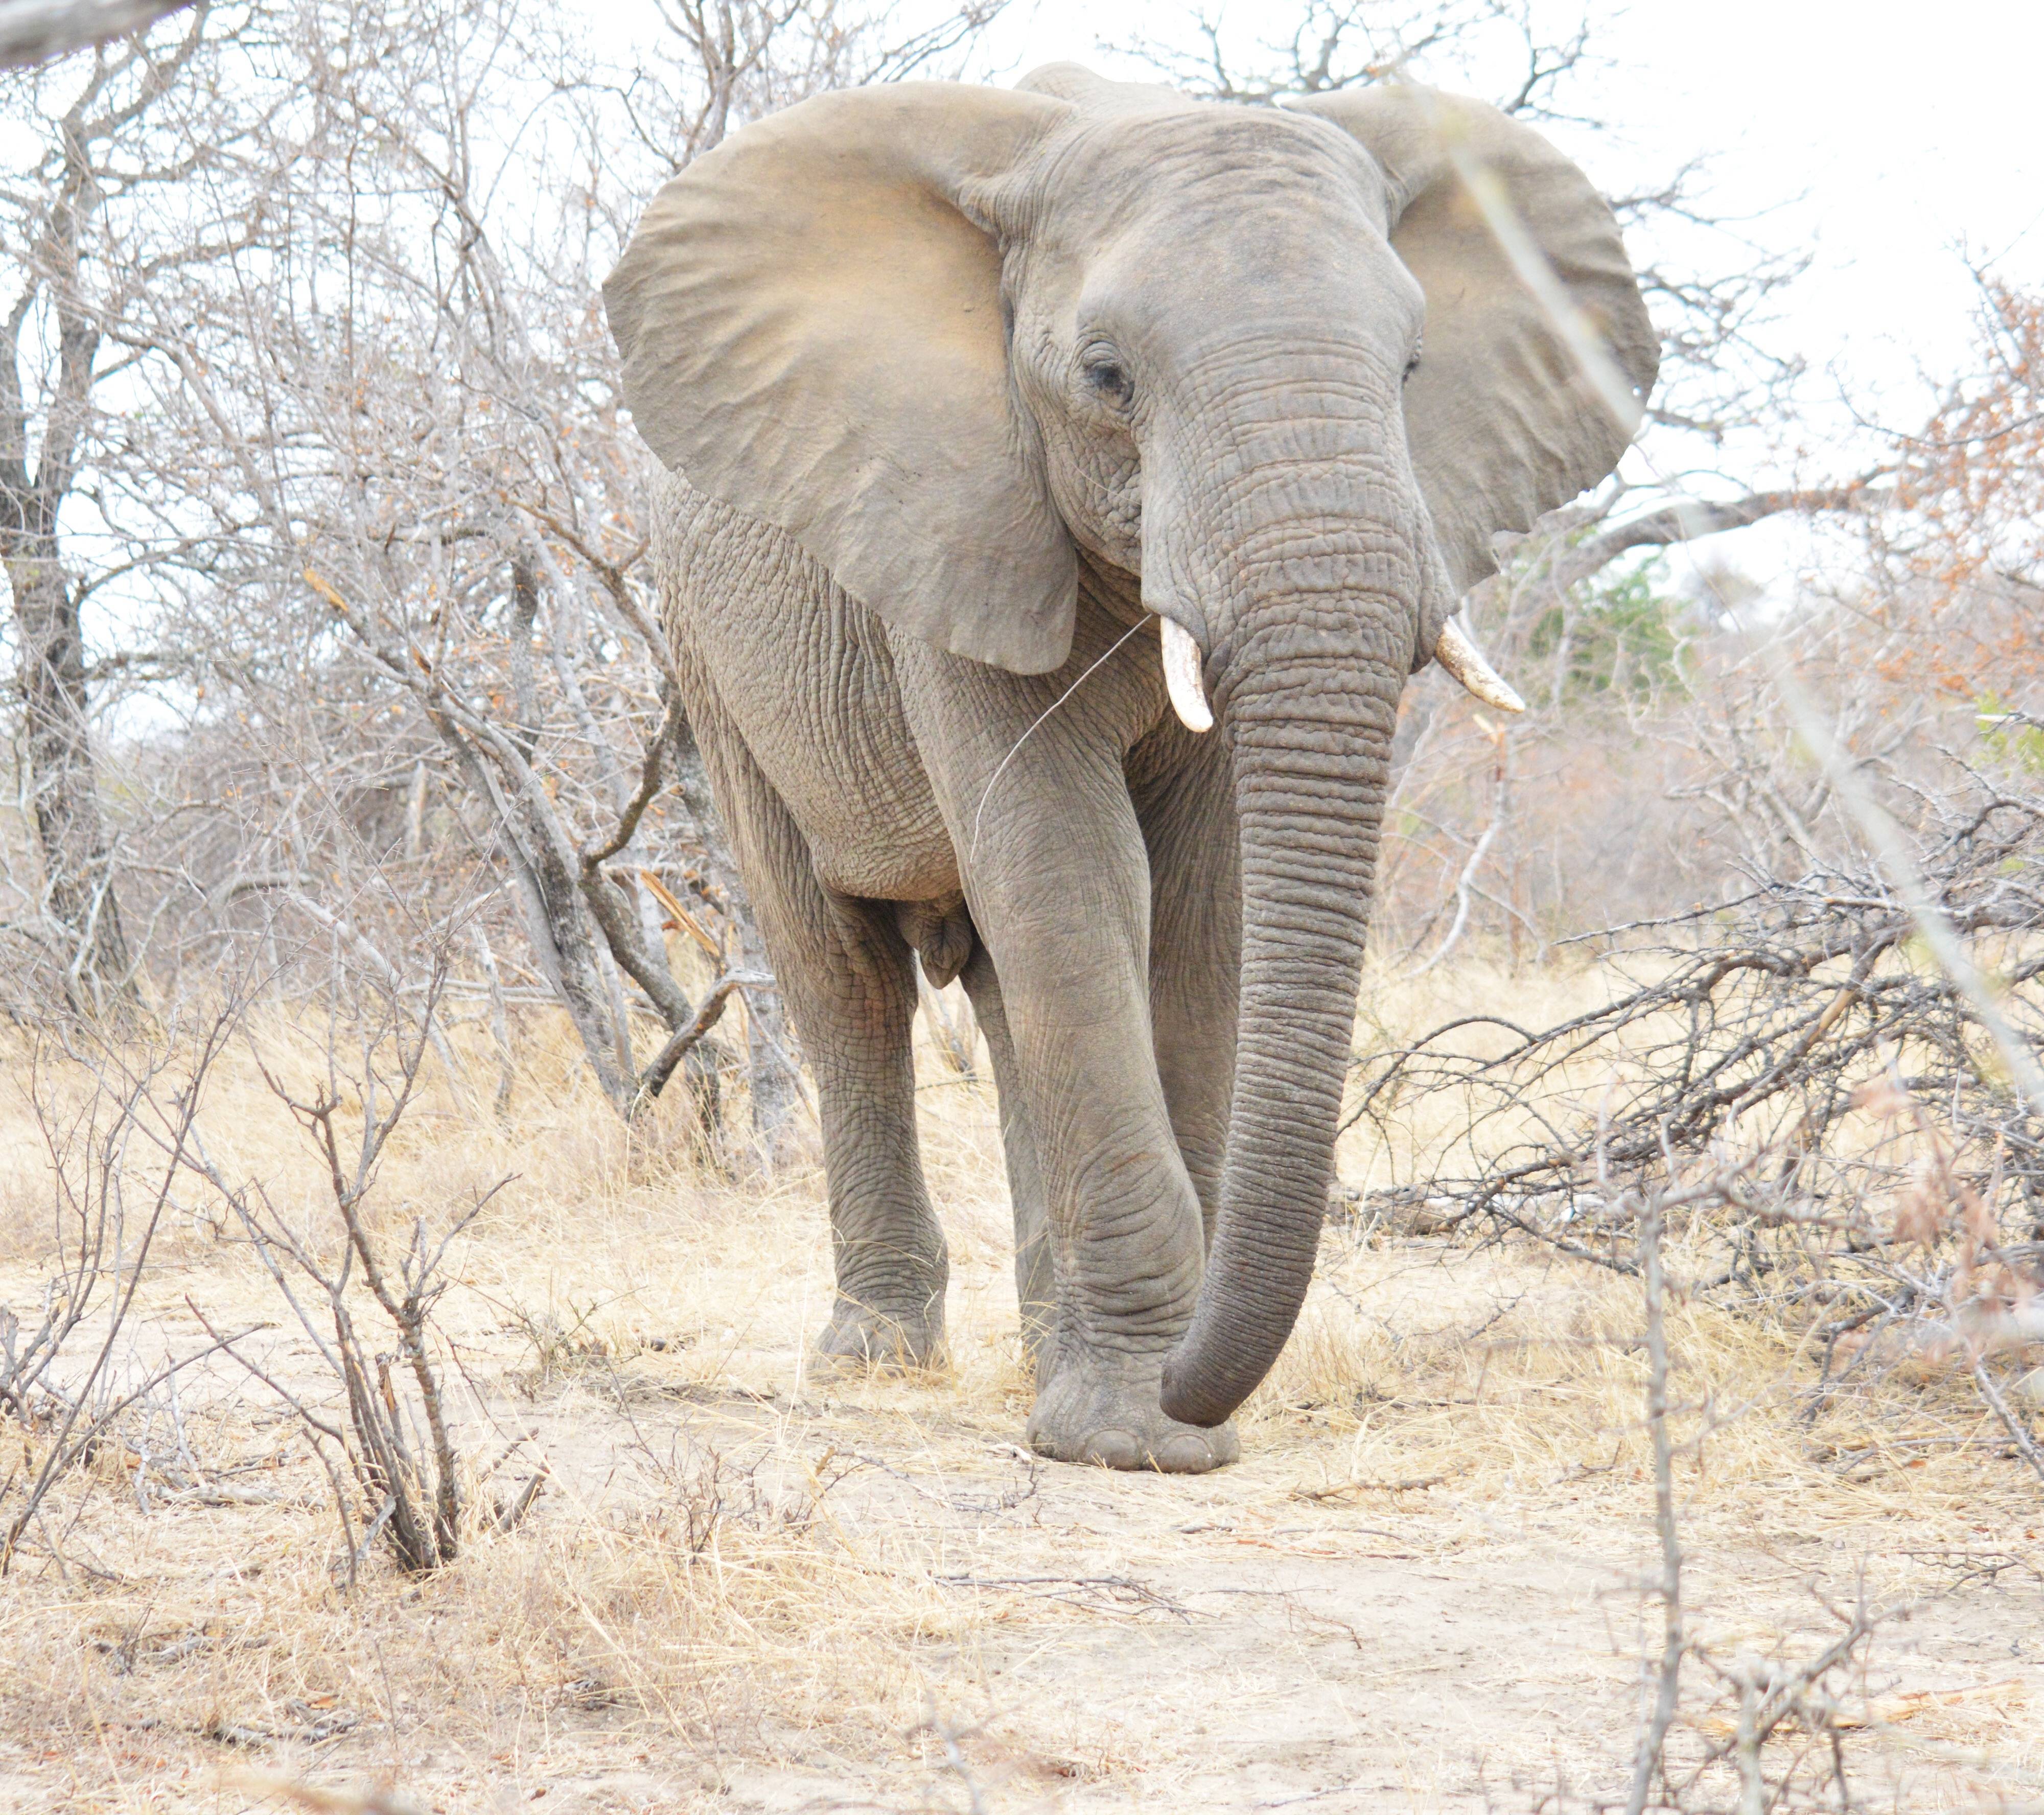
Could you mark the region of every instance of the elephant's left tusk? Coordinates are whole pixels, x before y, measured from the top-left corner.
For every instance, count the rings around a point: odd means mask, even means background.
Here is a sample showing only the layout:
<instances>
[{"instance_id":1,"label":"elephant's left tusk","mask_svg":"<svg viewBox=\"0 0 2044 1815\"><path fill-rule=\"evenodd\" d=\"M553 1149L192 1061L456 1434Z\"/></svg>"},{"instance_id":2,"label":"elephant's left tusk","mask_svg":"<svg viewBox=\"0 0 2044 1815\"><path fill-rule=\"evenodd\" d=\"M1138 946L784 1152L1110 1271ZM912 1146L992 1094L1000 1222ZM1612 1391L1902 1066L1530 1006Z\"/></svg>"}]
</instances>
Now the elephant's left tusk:
<instances>
[{"instance_id":1,"label":"elephant's left tusk","mask_svg":"<svg viewBox=\"0 0 2044 1815\"><path fill-rule=\"evenodd\" d=\"M1187 729L1197 733L1211 730L1214 720L1204 686L1202 652L1189 633L1169 617L1160 617L1163 668L1169 695L1177 716Z\"/></svg>"},{"instance_id":2,"label":"elephant's left tusk","mask_svg":"<svg viewBox=\"0 0 2044 1815\"><path fill-rule=\"evenodd\" d=\"M1525 711L1525 701L1491 667L1473 641L1450 619L1443 624L1435 651L1435 659L1475 698L1502 711L1516 713Z\"/></svg>"}]
</instances>

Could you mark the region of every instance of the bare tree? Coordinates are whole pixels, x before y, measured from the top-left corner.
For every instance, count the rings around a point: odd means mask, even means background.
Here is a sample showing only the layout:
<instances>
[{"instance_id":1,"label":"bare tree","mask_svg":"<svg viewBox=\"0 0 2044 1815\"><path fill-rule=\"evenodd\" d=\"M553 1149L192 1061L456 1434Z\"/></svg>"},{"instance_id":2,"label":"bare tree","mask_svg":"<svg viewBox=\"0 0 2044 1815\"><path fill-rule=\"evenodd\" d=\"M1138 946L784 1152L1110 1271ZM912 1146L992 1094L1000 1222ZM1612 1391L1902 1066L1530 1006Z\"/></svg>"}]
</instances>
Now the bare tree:
<instances>
[{"instance_id":1,"label":"bare tree","mask_svg":"<svg viewBox=\"0 0 2044 1815\"><path fill-rule=\"evenodd\" d=\"M516 6L428 10L408 20L403 53L355 60L344 49L349 15L305 14L301 49L314 113L265 147L270 167L306 167L282 204L284 230L156 315L132 344L170 371L164 405L232 463L226 484L199 502L215 526L193 556L213 586L230 577L241 599L310 593L352 639L373 688L411 701L439 747L446 779L478 813L490 861L504 866L529 945L607 1095L624 1112L658 1093L685 1055L707 1113L716 1072L697 1046L735 991L767 983L757 969L726 965L701 1009L674 975L643 875L654 859L642 840L671 754L687 736L662 639L641 594L639 469L615 424L609 348L594 293L610 241L587 183L578 209L571 186L601 167L606 119L573 65L525 81L535 149L492 144L526 27ZM659 1057L643 1068L633 1054L632 985L664 1027ZM680 809L697 848L719 842L705 798ZM755 1071L790 1072L783 1041L768 1040ZM760 1088L755 1106L784 1121L789 1090ZM546 209L507 208L505 186L549 198ZM742 898L726 890L725 909L745 921Z\"/></svg>"},{"instance_id":2,"label":"bare tree","mask_svg":"<svg viewBox=\"0 0 2044 1815\"><path fill-rule=\"evenodd\" d=\"M785 1146L801 1104L792 1045L693 745L644 571L646 456L623 429L597 286L640 204L662 179L743 120L822 87L947 67L999 8L974 0L915 33L836 0L675 5L646 17L656 53L613 70L524 0L383 13L312 0L195 19L177 64L136 47L94 63L79 117L129 66L156 71L166 126L118 155L175 199L144 231L81 176L101 232L90 258L96 355L67 367L101 390L95 437L43 471L90 503L92 541L62 600L117 599L125 644L98 671L146 693L152 717L179 726L128 748L129 825L98 836L91 877L99 937L115 938L110 852L143 876L167 963L202 962L221 938L274 936L277 905L336 895L375 913L405 893L382 886L394 865L428 900L493 878L538 986L568 1012L592 1071L620 1113L632 1113L679 1072L710 1124L732 1058L709 1035L728 1004L742 1001L755 1143L770 1154ZM75 636L69 715L34 714L68 730L71 775L90 763L90 675ZM181 156L171 124L179 105L194 129Z\"/></svg>"},{"instance_id":3,"label":"bare tree","mask_svg":"<svg viewBox=\"0 0 2044 1815\"><path fill-rule=\"evenodd\" d=\"M855 8L835 0L655 0L665 33L659 56L615 87L639 148L668 175L716 145L735 127L826 89L956 74L963 55L1005 8L1008 0L965 0L920 27L902 30L892 9Z\"/></svg>"},{"instance_id":4,"label":"bare tree","mask_svg":"<svg viewBox=\"0 0 2044 1815\"><path fill-rule=\"evenodd\" d=\"M1560 112L1562 89L1589 56L1593 25L1585 13L1560 37L1546 36L1527 0L1407 0L1389 6L1378 0L1305 0L1288 21L1265 15L1259 21L1262 36L1248 41L1228 31L1223 13L1202 9L1189 16L1192 47L1174 40L1145 40L1122 48L1153 65L1185 90L1231 102L1269 106L1287 96L1363 87L1431 64L1457 65L1476 51L1508 46L1516 67L1513 89L1496 98L1504 111L1540 118L1571 117Z\"/></svg>"},{"instance_id":5,"label":"bare tree","mask_svg":"<svg viewBox=\"0 0 2044 1815\"><path fill-rule=\"evenodd\" d=\"M125 258L121 241L126 219L179 180L188 180L224 148L182 129L204 108L202 67L216 44L210 14L201 9L170 42L138 38L95 55L60 108L46 108L44 92L63 75L27 85L9 111L36 137L39 156L0 198L0 244L19 276L0 335L0 550L12 600L22 711L22 750L43 876L30 931L79 1007L97 1011L134 998L132 959L118 906L91 744L93 721L83 609L105 578L66 559L66 526L86 508L96 443L102 437L108 337L161 249Z\"/></svg>"}]
</instances>

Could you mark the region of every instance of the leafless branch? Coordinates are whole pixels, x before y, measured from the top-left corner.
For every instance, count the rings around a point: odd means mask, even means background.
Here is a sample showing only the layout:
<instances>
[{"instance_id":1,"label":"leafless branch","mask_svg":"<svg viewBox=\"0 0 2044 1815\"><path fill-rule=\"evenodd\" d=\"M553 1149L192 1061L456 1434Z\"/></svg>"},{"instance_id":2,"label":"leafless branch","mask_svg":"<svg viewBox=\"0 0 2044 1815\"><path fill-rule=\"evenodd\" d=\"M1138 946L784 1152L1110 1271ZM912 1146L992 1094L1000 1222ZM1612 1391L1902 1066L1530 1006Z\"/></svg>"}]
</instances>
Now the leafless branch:
<instances>
[{"instance_id":1,"label":"leafless branch","mask_svg":"<svg viewBox=\"0 0 2044 1815\"><path fill-rule=\"evenodd\" d=\"M160 19L193 3L193 0L6 0L0 6L0 67L29 67L116 38L144 31Z\"/></svg>"}]
</instances>

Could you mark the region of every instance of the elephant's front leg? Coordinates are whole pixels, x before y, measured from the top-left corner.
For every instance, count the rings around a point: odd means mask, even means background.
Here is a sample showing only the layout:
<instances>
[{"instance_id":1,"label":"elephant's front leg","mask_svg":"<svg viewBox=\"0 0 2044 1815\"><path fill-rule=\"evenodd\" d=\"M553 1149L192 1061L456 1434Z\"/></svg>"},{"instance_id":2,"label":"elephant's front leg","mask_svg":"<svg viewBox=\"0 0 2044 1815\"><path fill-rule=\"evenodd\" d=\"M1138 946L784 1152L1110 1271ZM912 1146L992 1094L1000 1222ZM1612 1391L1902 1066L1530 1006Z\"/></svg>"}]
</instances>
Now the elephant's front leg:
<instances>
[{"instance_id":1,"label":"elephant's front leg","mask_svg":"<svg viewBox=\"0 0 2044 1815\"><path fill-rule=\"evenodd\" d=\"M1028 1435L1039 1452L1067 1461L1196 1472L1234 1459L1233 1431L1188 1426L1165 1417L1159 1402L1162 1363L1190 1321L1204 1263L1201 1209L1176 1141L1153 1048L1147 975L1151 906L1144 842L1122 769L1122 745L1083 713L1043 724L1017 761L1001 761L1056 691L1036 703L1032 686L990 675L973 698L949 698L916 728L959 848L962 880L978 935L993 959L1047 1209L1058 1299L1055 1348L1042 1372Z\"/></svg>"},{"instance_id":2,"label":"elephant's front leg","mask_svg":"<svg viewBox=\"0 0 2044 1815\"><path fill-rule=\"evenodd\" d=\"M1150 1000L1157 1063L1180 1150L1202 1204L1208 1247L1211 1248L1218 1208L1232 1094L1241 953L1241 895L1231 769L1225 744L1217 736L1196 736L1171 719L1157 729L1130 757L1131 783L1147 848L1152 902Z\"/></svg>"}]
</instances>

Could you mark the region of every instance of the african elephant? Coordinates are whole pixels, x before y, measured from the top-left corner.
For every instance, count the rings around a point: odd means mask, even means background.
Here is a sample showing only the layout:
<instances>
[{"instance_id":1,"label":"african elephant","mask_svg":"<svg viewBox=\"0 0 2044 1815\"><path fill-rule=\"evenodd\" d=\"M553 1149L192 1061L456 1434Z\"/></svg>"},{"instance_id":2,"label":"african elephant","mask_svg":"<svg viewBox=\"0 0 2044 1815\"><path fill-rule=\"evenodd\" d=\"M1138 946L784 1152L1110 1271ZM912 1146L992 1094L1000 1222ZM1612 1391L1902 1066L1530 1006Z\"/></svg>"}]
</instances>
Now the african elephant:
<instances>
[{"instance_id":1,"label":"african elephant","mask_svg":"<svg viewBox=\"0 0 2044 1815\"><path fill-rule=\"evenodd\" d=\"M933 982L962 975L990 1048L1014 1206L1018 1292L1038 1368L1029 1441L1063 1460L1197 1472L1238 1453L1231 1415L1276 1361L1308 1289L1328 1191L1397 712L1407 675L1436 655L1476 690L1516 704L1449 618L1462 590L1493 568L1493 533L1520 528L1608 474L1629 441L1657 368L1658 347L1612 213L1581 172L1531 129L1477 103L1401 84L1316 96L1285 109L1208 103L1055 65L1009 90L932 82L819 96L746 128L660 190L605 289L633 422L670 473L655 499L654 560L685 699L819 1094L838 1298L820 1348L826 1356L920 1361L940 1346L947 1254L920 1170L910 1044L916 953Z\"/></svg>"}]
</instances>

